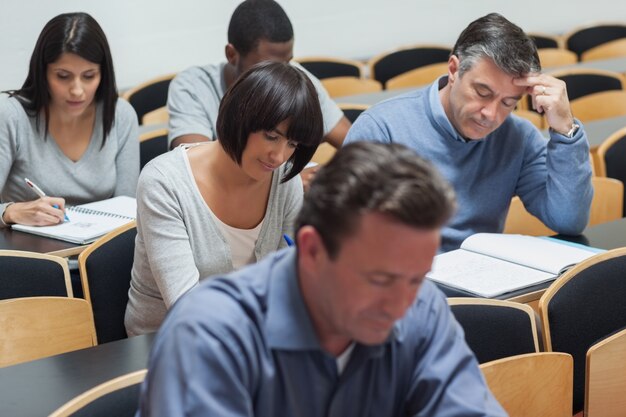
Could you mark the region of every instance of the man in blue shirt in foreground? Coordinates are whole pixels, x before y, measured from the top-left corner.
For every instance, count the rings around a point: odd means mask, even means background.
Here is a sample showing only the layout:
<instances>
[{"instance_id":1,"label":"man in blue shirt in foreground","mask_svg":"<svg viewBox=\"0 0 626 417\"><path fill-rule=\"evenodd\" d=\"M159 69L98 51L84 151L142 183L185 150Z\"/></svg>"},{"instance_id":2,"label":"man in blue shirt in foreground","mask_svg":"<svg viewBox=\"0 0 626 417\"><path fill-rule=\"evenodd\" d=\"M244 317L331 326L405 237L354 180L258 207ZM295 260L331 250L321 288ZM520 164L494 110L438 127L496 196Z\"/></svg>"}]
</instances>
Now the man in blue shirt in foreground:
<instances>
[{"instance_id":1,"label":"man in blue shirt in foreground","mask_svg":"<svg viewBox=\"0 0 626 417\"><path fill-rule=\"evenodd\" d=\"M297 223L296 246L273 254L258 263L223 276L207 280L179 300L171 310L157 336L150 359L148 376L142 387L139 416L242 416L273 417L502 416L506 415L487 388L475 358L465 342L463 332L453 317L442 293L425 277L440 244L440 227L450 218L455 206L452 188L429 165L405 146L361 142L342 148L326 167L321 168L305 198Z\"/></svg>"},{"instance_id":2,"label":"man in blue shirt in foreground","mask_svg":"<svg viewBox=\"0 0 626 417\"><path fill-rule=\"evenodd\" d=\"M473 21L459 36L448 62L448 75L440 78L427 88L399 96L373 106L359 117L350 130L345 143L363 140L403 143L432 163L454 187L460 209L442 232L442 251L457 249L466 237L479 232L502 232L512 196L518 195L528 211L557 233L578 234L586 227L593 193L588 141L580 122L573 118L564 81L542 73L535 44L520 28L498 14L492 13ZM529 94L535 109L544 115L550 130L548 141L530 122L511 113L524 94Z\"/></svg>"}]
</instances>

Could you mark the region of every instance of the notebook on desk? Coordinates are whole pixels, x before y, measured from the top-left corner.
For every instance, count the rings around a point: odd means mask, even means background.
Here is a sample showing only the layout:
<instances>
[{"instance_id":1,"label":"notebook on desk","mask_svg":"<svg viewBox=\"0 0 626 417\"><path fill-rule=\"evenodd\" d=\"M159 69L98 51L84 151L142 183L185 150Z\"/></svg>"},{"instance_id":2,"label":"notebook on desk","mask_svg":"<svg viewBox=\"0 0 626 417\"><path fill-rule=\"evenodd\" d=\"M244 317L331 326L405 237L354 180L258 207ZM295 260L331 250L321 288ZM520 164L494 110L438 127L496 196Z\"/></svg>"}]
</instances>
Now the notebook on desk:
<instances>
[{"instance_id":1,"label":"notebook on desk","mask_svg":"<svg viewBox=\"0 0 626 417\"><path fill-rule=\"evenodd\" d=\"M490 298L546 282L552 280L569 268L603 250L601 250L556 239L508 234L479 233L468 237L462 244L460 249L436 255L432 269L426 276L433 281L483 297Z\"/></svg>"},{"instance_id":2,"label":"notebook on desk","mask_svg":"<svg viewBox=\"0 0 626 417\"><path fill-rule=\"evenodd\" d=\"M13 225L11 229L78 244L85 244L90 243L107 233L135 219L136 215L136 200L130 197L119 196L113 198L83 205L67 207L65 212L70 220L57 225L37 227L38 226Z\"/></svg>"}]
</instances>

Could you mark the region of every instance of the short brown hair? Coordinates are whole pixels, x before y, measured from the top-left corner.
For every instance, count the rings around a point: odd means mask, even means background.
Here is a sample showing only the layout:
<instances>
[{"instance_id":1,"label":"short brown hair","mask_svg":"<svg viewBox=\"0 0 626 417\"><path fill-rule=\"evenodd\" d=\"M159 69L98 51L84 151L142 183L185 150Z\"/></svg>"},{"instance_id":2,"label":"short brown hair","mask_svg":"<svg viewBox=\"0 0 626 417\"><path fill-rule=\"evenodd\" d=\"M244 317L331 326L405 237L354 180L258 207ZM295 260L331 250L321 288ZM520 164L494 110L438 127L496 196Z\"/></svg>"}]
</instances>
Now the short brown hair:
<instances>
[{"instance_id":1,"label":"short brown hair","mask_svg":"<svg viewBox=\"0 0 626 417\"><path fill-rule=\"evenodd\" d=\"M304 198L303 205L296 222L297 229L306 225L311 225L318 231L331 259L339 253L341 239L355 232L361 215L370 212L385 214L398 221L412 227L430 229L441 227L452 215L455 209L455 199L453 189L438 173L432 165L417 155L414 151L403 145L393 143L387 144L364 141L359 141L347 145L337 152L331 161L318 172Z\"/></svg>"}]
</instances>

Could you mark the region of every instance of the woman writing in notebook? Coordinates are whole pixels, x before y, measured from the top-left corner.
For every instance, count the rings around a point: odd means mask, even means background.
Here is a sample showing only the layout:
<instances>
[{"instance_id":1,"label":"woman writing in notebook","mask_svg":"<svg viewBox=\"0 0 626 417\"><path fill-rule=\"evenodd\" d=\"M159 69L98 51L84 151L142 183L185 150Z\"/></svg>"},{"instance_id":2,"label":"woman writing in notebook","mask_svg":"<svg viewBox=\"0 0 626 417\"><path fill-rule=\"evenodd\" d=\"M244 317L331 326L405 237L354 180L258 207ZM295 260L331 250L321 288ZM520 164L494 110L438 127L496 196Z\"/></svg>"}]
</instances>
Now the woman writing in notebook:
<instances>
[{"instance_id":1,"label":"woman writing in notebook","mask_svg":"<svg viewBox=\"0 0 626 417\"><path fill-rule=\"evenodd\" d=\"M241 76L226 93L221 102L217 124L218 141L183 145L145 165L140 177L137 192L138 212L137 223L138 227L131 284L125 322L128 334L133 335L156 331L173 303L201 280L215 274L224 273L253 262L287 244L282 235L292 233L293 222L302 202L302 183L298 174L310 160L323 135L323 120L316 91L306 75L288 64L266 62L255 66Z\"/></svg>"},{"instance_id":2,"label":"woman writing in notebook","mask_svg":"<svg viewBox=\"0 0 626 417\"><path fill-rule=\"evenodd\" d=\"M31 58L28 75L21 89L7 92L10 97L0 99L0 227L15 223L40 226L63 222L65 205L76 205L122 195L134 196L139 172L139 150L136 113L128 103L118 99L111 55L105 35L96 21L86 13L71 13L57 16L48 22L40 34ZM27 177L47 195L40 198L25 182Z\"/></svg>"}]
</instances>

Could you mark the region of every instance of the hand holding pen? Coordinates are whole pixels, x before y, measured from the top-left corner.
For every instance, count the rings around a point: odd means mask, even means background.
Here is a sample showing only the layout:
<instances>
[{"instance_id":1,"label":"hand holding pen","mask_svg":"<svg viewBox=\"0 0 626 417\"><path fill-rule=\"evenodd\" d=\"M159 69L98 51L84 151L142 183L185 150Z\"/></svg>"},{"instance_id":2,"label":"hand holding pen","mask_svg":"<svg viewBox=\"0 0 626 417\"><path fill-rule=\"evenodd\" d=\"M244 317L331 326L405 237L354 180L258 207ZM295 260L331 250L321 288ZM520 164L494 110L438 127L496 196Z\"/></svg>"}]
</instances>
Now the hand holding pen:
<instances>
[{"instance_id":1,"label":"hand holding pen","mask_svg":"<svg viewBox=\"0 0 626 417\"><path fill-rule=\"evenodd\" d=\"M43 191L35 184L31 181L25 178L26 183L40 198L37 200L26 202L12 204L5 209L4 220L8 223L15 223L39 226L51 225L60 223L68 219L64 212L65 202L63 198L47 197Z\"/></svg>"}]
</instances>

